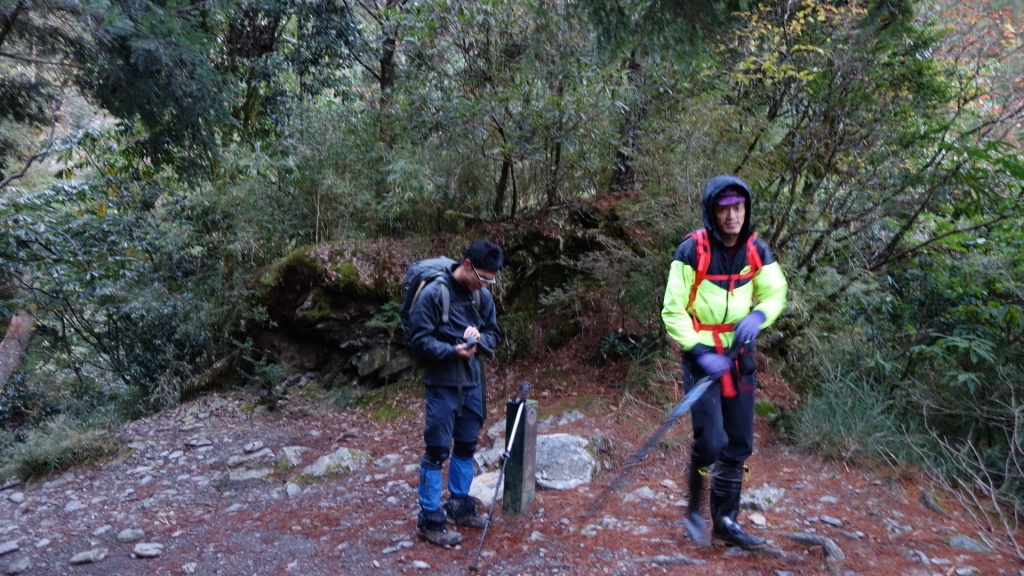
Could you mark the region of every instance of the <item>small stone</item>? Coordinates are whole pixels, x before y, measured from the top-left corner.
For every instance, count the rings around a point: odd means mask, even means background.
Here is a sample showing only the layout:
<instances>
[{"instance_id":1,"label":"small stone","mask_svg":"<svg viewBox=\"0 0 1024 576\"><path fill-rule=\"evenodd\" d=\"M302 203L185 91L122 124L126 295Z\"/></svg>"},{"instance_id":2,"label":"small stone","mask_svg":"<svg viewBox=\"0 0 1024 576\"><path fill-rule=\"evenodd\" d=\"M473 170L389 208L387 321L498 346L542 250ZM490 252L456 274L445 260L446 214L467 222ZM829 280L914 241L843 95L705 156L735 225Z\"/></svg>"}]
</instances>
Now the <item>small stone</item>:
<instances>
[{"instance_id":1,"label":"small stone","mask_svg":"<svg viewBox=\"0 0 1024 576\"><path fill-rule=\"evenodd\" d=\"M119 532L116 538L119 542L126 543L142 540L145 536L145 534L143 530L135 528L129 528L131 529L126 529Z\"/></svg>"},{"instance_id":2,"label":"small stone","mask_svg":"<svg viewBox=\"0 0 1024 576\"><path fill-rule=\"evenodd\" d=\"M390 554L396 552L401 549L399 546L395 545L394 546L390 546L385 548L380 552L383 554Z\"/></svg>"},{"instance_id":3,"label":"small stone","mask_svg":"<svg viewBox=\"0 0 1024 576\"><path fill-rule=\"evenodd\" d=\"M766 526L767 521L764 515L759 513L754 512L747 515L747 517L752 524L759 526Z\"/></svg>"},{"instance_id":4,"label":"small stone","mask_svg":"<svg viewBox=\"0 0 1024 576\"><path fill-rule=\"evenodd\" d=\"M98 562L104 559L108 552L108 548L95 548L90 550L78 553L69 560L70 564L74 565Z\"/></svg>"},{"instance_id":5,"label":"small stone","mask_svg":"<svg viewBox=\"0 0 1024 576\"><path fill-rule=\"evenodd\" d=\"M958 576L973 576L976 574L980 574L980 570L978 568L969 566L967 567L958 568L953 572Z\"/></svg>"},{"instance_id":6,"label":"small stone","mask_svg":"<svg viewBox=\"0 0 1024 576\"><path fill-rule=\"evenodd\" d=\"M114 528L108 524L100 527L95 530L92 534L95 538L101 536L109 531Z\"/></svg>"},{"instance_id":7,"label":"small stone","mask_svg":"<svg viewBox=\"0 0 1024 576\"><path fill-rule=\"evenodd\" d=\"M247 453L252 453L258 451L264 447L264 443L258 440L245 444L243 447L243 451Z\"/></svg>"},{"instance_id":8,"label":"small stone","mask_svg":"<svg viewBox=\"0 0 1024 576\"><path fill-rule=\"evenodd\" d=\"M224 510L225 513L230 514L236 512L244 507L244 504L239 503L235 503L230 506Z\"/></svg>"},{"instance_id":9,"label":"small stone","mask_svg":"<svg viewBox=\"0 0 1024 576\"><path fill-rule=\"evenodd\" d=\"M413 568L420 569L428 570L432 567L427 563L422 561L417 560L412 563Z\"/></svg>"},{"instance_id":10,"label":"small stone","mask_svg":"<svg viewBox=\"0 0 1024 576\"><path fill-rule=\"evenodd\" d=\"M648 487L644 486L635 490L627 495L623 500L624 503L637 502L643 500L650 500L656 498L656 494Z\"/></svg>"},{"instance_id":11,"label":"small stone","mask_svg":"<svg viewBox=\"0 0 1024 576\"><path fill-rule=\"evenodd\" d=\"M0 556L13 552L19 549L18 541L16 540L0 543Z\"/></svg>"},{"instance_id":12,"label":"small stone","mask_svg":"<svg viewBox=\"0 0 1024 576\"><path fill-rule=\"evenodd\" d=\"M302 489L300 485L290 482L286 483L286 493L290 498L294 498L296 496L301 493Z\"/></svg>"},{"instance_id":13,"label":"small stone","mask_svg":"<svg viewBox=\"0 0 1024 576\"><path fill-rule=\"evenodd\" d=\"M197 562L188 562L181 567L183 573L188 574L195 574L197 567Z\"/></svg>"},{"instance_id":14,"label":"small stone","mask_svg":"<svg viewBox=\"0 0 1024 576\"><path fill-rule=\"evenodd\" d=\"M675 491L679 489L677 483L670 479L666 479L661 482L661 486L667 489Z\"/></svg>"},{"instance_id":15,"label":"small stone","mask_svg":"<svg viewBox=\"0 0 1024 576\"><path fill-rule=\"evenodd\" d=\"M6 573L12 575L21 573L27 570L30 566L30 559L26 556L11 563L7 568Z\"/></svg>"},{"instance_id":16,"label":"small stone","mask_svg":"<svg viewBox=\"0 0 1024 576\"><path fill-rule=\"evenodd\" d=\"M843 523L840 519L826 515L822 515L818 518L823 522L829 524L836 527L842 527Z\"/></svg>"},{"instance_id":17,"label":"small stone","mask_svg":"<svg viewBox=\"0 0 1024 576\"><path fill-rule=\"evenodd\" d=\"M47 546L52 542L51 540L47 538L43 538L36 542L35 547L38 548L42 548Z\"/></svg>"},{"instance_id":18,"label":"small stone","mask_svg":"<svg viewBox=\"0 0 1024 576\"><path fill-rule=\"evenodd\" d=\"M77 500L72 500L65 505L64 510L66 512L73 512L87 508L87 505Z\"/></svg>"},{"instance_id":19,"label":"small stone","mask_svg":"<svg viewBox=\"0 0 1024 576\"><path fill-rule=\"evenodd\" d=\"M403 467L403 473L407 475L417 473L420 467L420 464L408 464Z\"/></svg>"},{"instance_id":20,"label":"small stone","mask_svg":"<svg viewBox=\"0 0 1024 576\"><path fill-rule=\"evenodd\" d=\"M538 531L533 531L527 541L534 542L542 541L545 539L543 534Z\"/></svg>"},{"instance_id":21,"label":"small stone","mask_svg":"<svg viewBox=\"0 0 1024 576\"><path fill-rule=\"evenodd\" d=\"M137 556L143 558L151 558L160 556L163 552L164 546L158 543L138 543L133 549L133 553Z\"/></svg>"},{"instance_id":22,"label":"small stone","mask_svg":"<svg viewBox=\"0 0 1024 576\"><path fill-rule=\"evenodd\" d=\"M956 535L947 542L949 546L954 548L972 552L981 552L985 553L989 552L989 549L968 536L962 535Z\"/></svg>"},{"instance_id":23,"label":"small stone","mask_svg":"<svg viewBox=\"0 0 1024 576\"><path fill-rule=\"evenodd\" d=\"M24 502L25 498L24 493L20 492L14 492L8 495L8 499L12 502L18 504Z\"/></svg>"}]
</instances>

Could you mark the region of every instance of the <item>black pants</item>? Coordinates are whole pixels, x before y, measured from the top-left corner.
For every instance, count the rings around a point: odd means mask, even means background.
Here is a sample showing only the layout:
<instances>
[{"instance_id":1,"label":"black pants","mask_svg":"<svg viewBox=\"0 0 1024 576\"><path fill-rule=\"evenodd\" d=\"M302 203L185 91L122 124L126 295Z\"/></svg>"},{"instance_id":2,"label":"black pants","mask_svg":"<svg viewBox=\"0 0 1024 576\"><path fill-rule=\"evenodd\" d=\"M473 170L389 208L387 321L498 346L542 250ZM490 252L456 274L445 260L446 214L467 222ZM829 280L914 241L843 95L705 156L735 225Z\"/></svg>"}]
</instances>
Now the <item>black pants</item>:
<instances>
[{"instance_id":1,"label":"black pants","mask_svg":"<svg viewBox=\"0 0 1024 576\"><path fill-rule=\"evenodd\" d=\"M753 451L753 428L756 381L752 365L748 374L740 375L734 368L733 377L738 394L731 398L723 398L720 381L713 383L693 406L691 411L693 424L692 462L699 468L711 465L717 461L733 466L741 466ZM696 362L684 359L682 363L684 389L688 392L705 373Z\"/></svg>"}]
</instances>

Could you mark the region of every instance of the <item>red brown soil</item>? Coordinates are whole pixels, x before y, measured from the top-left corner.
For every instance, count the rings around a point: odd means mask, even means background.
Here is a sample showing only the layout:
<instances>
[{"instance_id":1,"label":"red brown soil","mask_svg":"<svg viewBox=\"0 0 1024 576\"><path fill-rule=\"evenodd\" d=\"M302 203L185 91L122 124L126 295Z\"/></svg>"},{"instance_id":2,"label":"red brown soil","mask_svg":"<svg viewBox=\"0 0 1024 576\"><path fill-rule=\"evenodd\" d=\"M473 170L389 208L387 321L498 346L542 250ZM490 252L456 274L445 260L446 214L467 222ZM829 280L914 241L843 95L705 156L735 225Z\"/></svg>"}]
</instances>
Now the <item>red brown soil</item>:
<instances>
[{"instance_id":1,"label":"red brown soil","mask_svg":"<svg viewBox=\"0 0 1024 576\"><path fill-rule=\"evenodd\" d=\"M27 574L397 574L401 573L466 574L476 554L480 531L463 528L463 545L441 550L414 537L416 472L403 473L402 466L417 463L422 447L423 404L418 387L390 390L374 405L337 412L317 403L315 394L291 399L277 410L249 412L239 408L253 399L239 394L205 398L128 427L129 441L163 441L172 449L196 433L180 431L190 414L204 413L202 435L214 441L219 464L200 465L190 474L217 473L244 443L259 439L272 450L289 445L309 446L317 456L341 445L368 451L374 459L393 453L404 455L394 474L381 474L371 466L365 475L310 485L294 499L283 495L284 471L260 486L229 491L177 481L172 469L118 502L119 485L139 463L137 453L77 470L73 482L45 493L39 484L21 488L30 499L48 494L51 505L14 507L5 499L0 518L18 523L14 536L21 536L21 550L0 563L26 552L34 561ZM787 490L763 528L753 527L745 511L740 517L749 531L774 541L783 556L696 548L682 536L681 516L685 508L648 501L623 504L622 497L643 485L666 495L668 502L685 498L682 470L688 455L689 422L684 419L667 438L663 448L635 469L631 486L610 498L595 517L581 518L583 511L614 475L615 469L600 473L586 489L538 492L527 512L515 518L496 513L479 567L483 574L792 574L954 574L955 569L973 565L982 574L1015 574L1023 566L1005 554L956 551L945 542L958 532L977 538L978 526L948 500L949 518L922 506L920 478L885 470L868 470L825 461L790 444L765 421L758 420L749 488L767 484ZM628 399L620 386L627 368L624 363L599 366L570 347L530 363L492 370L491 415L485 429L497 421L503 402L523 380L532 382L542 418L576 408L588 417L557 430L587 436L598 434L612 440L616 468L657 426L677 389L668 379L661 384L665 407L646 396ZM146 540L166 545L163 556L153 559L132 559L131 546L112 539L119 530L135 525L147 531ZM808 548L785 537L810 528L833 539L845 553L845 561L827 562L822 548ZM99 563L69 567L70 555L95 546L109 547L110 555ZM74 516L63 511L65 499L72 496L87 501L96 492L110 498ZM763 393L785 403L795 400L780 378L768 375ZM369 415L386 404L409 409L403 416L386 423L375 422ZM629 529L602 527L590 538L580 532L605 516L628 523ZM664 565L643 560L658 556L686 555L701 565ZM824 513L842 520L845 532L865 534L855 541L815 518ZM908 549L950 563L926 566L907 557ZM913 528L898 534L887 529L886 517ZM33 543L48 533L59 534L48 547L34 548ZM91 536L96 526L111 524L115 529L101 537ZM386 554L384 549L407 540L414 545ZM169 483L177 495L161 498ZM821 503L823 496L836 497L838 504ZM663 480L673 480L680 488L666 489ZM431 568L416 570L414 561L426 562ZM157 470L171 465L148 462Z\"/></svg>"}]
</instances>

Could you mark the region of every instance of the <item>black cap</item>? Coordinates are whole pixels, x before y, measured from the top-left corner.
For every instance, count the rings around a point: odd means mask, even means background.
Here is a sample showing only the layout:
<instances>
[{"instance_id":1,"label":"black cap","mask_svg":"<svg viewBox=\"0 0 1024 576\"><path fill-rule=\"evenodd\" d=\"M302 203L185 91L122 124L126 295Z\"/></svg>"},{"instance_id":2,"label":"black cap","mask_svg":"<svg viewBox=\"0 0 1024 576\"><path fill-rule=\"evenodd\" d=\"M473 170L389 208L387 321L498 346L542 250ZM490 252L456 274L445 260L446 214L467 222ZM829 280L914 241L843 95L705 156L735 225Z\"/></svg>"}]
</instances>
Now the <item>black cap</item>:
<instances>
[{"instance_id":1,"label":"black cap","mask_svg":"<svg viewBox=\"0 0 1024 576\"><path fill-rule=\"evenodd\" d=\"M469 260L475 268L487 271L496 272L503 268L503 251L499 246L485 239L473 242L466 250L464 254L464 258Z\"/></svg>"}]
</instances>

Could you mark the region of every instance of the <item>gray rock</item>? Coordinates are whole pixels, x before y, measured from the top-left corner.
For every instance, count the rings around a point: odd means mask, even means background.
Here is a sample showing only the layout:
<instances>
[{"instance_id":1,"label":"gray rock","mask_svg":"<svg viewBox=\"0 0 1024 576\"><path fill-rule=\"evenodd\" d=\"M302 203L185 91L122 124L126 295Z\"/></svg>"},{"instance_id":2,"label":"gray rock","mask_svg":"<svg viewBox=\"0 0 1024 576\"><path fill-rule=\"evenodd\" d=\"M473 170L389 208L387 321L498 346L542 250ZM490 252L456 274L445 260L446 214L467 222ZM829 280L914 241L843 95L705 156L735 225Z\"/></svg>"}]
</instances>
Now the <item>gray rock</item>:
<instances>
[{"instance_id":1,"label":"gray rock","mask_svg":"<svg viewBox=\"0 0 1024 576\"><path fill-rule=\"evenodd\" d=\"M495 489L495 485L498 481L499 471L494 471L478 475L473 480L469 494L488 505L494 499ZM499 488L497 495L498 501L503 498L503 479L501 488Z\"/></svg>"},{"instance_id":2,"label":"gray rock","mask_svg":"<svg viewBox=\"0 0 1024 576\"><path fill-rule=\"evenodd\" d=\"M170 453L167 458L169 459L167 460L176 460L180 458L185 454L182 450L174 450L176 451Z\"/></svg>"},{"instance_id":3,"label":"gray rock","mask_svg":"<svg viewBox=\"0 0 1024 576\"><path fill-rule=\"evenodd\" d=\"M137 556L143 558L151 558L160 556L163 552L164 546L158 543L138 543L133 549L133 553Z\"/></svg>"},{"instance_id":4,"label":"gray rock","mask_svg":"<svg viewBox=\"0 0 1024 576\"><path fill-rule=\"evenodd\" d=\"M64 507L64 511L69 513L73 512L87 508L87 505L77 500L70 500Z\"/></svg>"},{"instance_id":5,"label":"gray rock","mask_svg":"<svg viewBox=\"0 0 1024 576\"><path fill-rule=\"evenodd\" d=\"M954 572L957 576L973 576L982 572L979 569L975 567L968 566L968 567L957 568Z\"/></svg>"},{"instance_id":6,"label":"gray rock","mask_svg":"<svg viewBox=\"0 0 1024 576\"><path fill-rule=\"evenodd\" d=\"M302 455L306 452L310 450L310 448L301 446L287 446L280 449L277 458L278 465L288 468L295 468L302 464Z\"/></svg>"},{"instance_id":7,"label":"gray rock","mask_svg":"<svg viewBox=\"0 0 1024 576\"><path fill-rule=\"evenodd\" d=\"M31 565L29 557L24 557L13 562L7 567L6 572L8 574L14 575L15 574L19 574L27 570Z\"/></svg>"},{"instance_id":8,"label":"gray rock","mask_svg":"<svg viewBox=\"0 0 1024 576\"><path fill-rule=\"evenodd\" d=\"M18 539L1 543L0 544L0 556L13 552L19 549Z\"/></svg>"},{"instance_id":9,"label":"gray rock","mask_svg":"<svg viewBox=\"0 0 1024 576\"><path fill-rule=\"evenodd\" d=\"M113 529L113 526L106 524L96 529L92 534L94 537L98 537Z\"/></svg>"},{"instance_id":10,"label":"gray rock","mask_svg":"<svg viewBox=\"0 0 1024 576\"><path fill-rule=\"evenodd\" d=\"M417 569L429 570L431 567L428 563L421 561L417 560L412 563L413 567Z\"/></svg>"},{"instance_id":11,"label":"gray rock","mask_svg":"<svg viewBox=\"0 0 1024 576\"><path fill-rule=\"evenodd\" d=\"M42 538L35 543L35 547L38 548L43 548L47 546L52 542L50 539L46 538Z\"/></svg>"},{"instance_id":12,"label":"gray rock","mask_svg":"<svg viewBox=\"0 0 1024 576\"><path fill-rule=\"evenodd\" d=\"M360 377L364 377L378 371L384 366L387 361L389 349L389 345L386 344L373 347L363 351L353 359L353 363Z\"/></svg>"},{"instance_id":13,"label":"gray rock","mask_svg":"<svg viewBox=\"0 0 1024 576\"><path fill-rule=\"evenodd\" d=\"M504 442L497 442L494 447L476 452L473 457L477 465L481 469L496 469L499 467L501 458L504 452Z\"/></svg>"},{"instance_id":14,"label":"gray rock","mask_svg":"<svg viewBox=\"0 0 1024 576\"><path fill-rule=\"evenodd\" d=\"M408 464L403 467L403 474L407 475L417 473L420 467L420 464Z\"/></svg>"},{"instance_id":15,"label":"gray rock","mask_svg":"<svg viewBox=\"0 0 1024 576\"><path fill-rule=\"evenodd\" d=\"M657 499L657 494L650 488L645 486L632 491L623 498L623 503L637 502L643 500L652 500Z\"/></svg>"},{"instance_id":16,"label":"gray rock","mask_svg":"<svg viewBox=\"0 0 1024 576\"><path fill-rule=\"evenodd\" d=\"M840 519L830 516L826 515L822 515L818 518L823 522L829 524L836 527L842 527L843 523Z\"/></svg>"},{"instance_id":17,"label":"gray rock","mask_svg":"<svg viewBox=\"0 0 1024 576\"><path fill-rule=\"evenodd\" d=\"M580 420L585 419L585 415L574 409L570 411L563 414L559 420L558 423L559 426L563 426Z\"/></svg>"},{"instance_id":18,"label":"gray rock","mask_svg":"<svg viewBox=\"0 0 1024 576\"><path fill-rule=\"evenodd\" d=\"M246 453L253 453L260 450L264 447L264 442L257 440L248 443L243 446L243 451Z\"/></svg>"},{"instance_id":19,"label":"gray rock","mask_svg":"<svg viewBox=\"0 0 1024 576\"><path fill-rule=\"evenodd\" d=\"M24 502L25 498L24 493L20 492L14 492L8 495L8 499L12 502L17 504Z\"/></svg>"},{"instance_id":20,"label":"gray rock","mask_svg":"<svg viewBox=\"0 0 1024 576\"><path fill-rule=\"evenodd\" d=\"M967 551L974 552L988 553L990 551L987 547L968 536L964 535L956 535L947 541L948 545L954 548Z\"/></svg>"},{"instance_id":21,"label":"gray rock","mask_svg":"<svg viewBox=\"0 0 1024 576\"><path fill-rule=\"evenodd\" d=\"M835 542L829 538L821 536L803 533L791 533L786 536L799 543L809 546L820 546L824 548L827 560L832 561L840 561L845 559L845 555Z\"/></svg>"},{"instance_id":22,"label":"gray rock","mask_svg":"<svg viewBox=\"0 0 1024 576\"><path fill-rule=\"evenodd\" d=\"M552 434L537 436L536 471L536 482L542 488L560 490L568 490L590 482L595 466L595 460L588 451L589 441L582 437L566 434Z\"/></svg>"},{"instance_id":23,"label":"gray rock","mask_svg":"<svg viewBox=\"0 0 1024 576\"><path fill-rule=\"evenodd\" d=\"M313 464L305 468L301 473L302 477L320 478L335 475L347 475L364 470L370 461L370 455L364 451L342 447L330 454L321 457Z\"/></svg>"},{"instance_id":24,"label":"gray rock","mask_svg":"<svg viewBox=\"0 0 1024 576\"><path fill-rule=\"evenodd\" d=\"M98 562L103 560L106 556L108 552L108 548L96 548L76 554L69 560L70 564L74 565Z\"/></svg>"},{"instance_id":25,"label":"gray rock","mask_svg":"<svg viewBox=\"0 0 1024 576\"><path fill-rule=\"evenodd\" d=\"M118 533L116 538L119 542L126 543L134 542L142 539L146 536L143 530L135 528L128 528L130 529L125 529Z\"/></svg>"},{"instance_id":26,"label":"gray rock","mask_svg":"<svg viewBox=\"0 0 1024 576\"><path fill-rule=\"evenodd\" d=\"M286 493L290 498L294 498L296 496L301 493L302 489L301 486L291 482L286 483Z\"/></svg>"},{"instance_id":27,"label":"gray rock","mask_svg":"<svg viewBox=\"0 0 1024 576\"><path fill-rule=\"evenodd\" d=\"M266 477L272 474L272 470L265 468L250 470L246 469L242 470L233 470L228 473L225 484L227 489L231 490L244 488L259 484L266 479Z\"/></svg>"},{"instance_id":28,"label":"gray rock","mask_svg":"<svg viewBox=\"0 0 1024 576\"><path fill-rule=\"evenodd\" d=\"M903 556L909 559L914 562L918 562L922 564L928 565L930 563L928 557L923 552L916 550L903 550Z\"/></svg>"},{"instance_id":29,"label":"gray rock","mask_svg":"<svg viewBox=\"0 0 1024 576\"><path fill-rule=\"evenodd\" d=\"M374 461L374 466L378 468L389 468L400 462L403 458L402 454L392 453L393 454L388 454Z\"/></svg>"},{"instance_id":30,"label":"gray rock","mask_svg":"<svg viewBox=\"0 0 1024 576\"><path fill-rule=\"evenodd\" d=\"M245 455L236 455L232 456L228 459L227 464L230 467L235 467L263 460L272 460L274 457L273 451L268 448L263 449L253 453Z\"/></svg>"},{"instance_id":31,"label":"gray rock","mask_svg":"<svg viewBox=\"0 0 1024 576\"><path fill-rule=\"evenodd\" d=\"M184 445L187 447L197 447L211 446L212 442L208 439L204 438L193 438L185 441Z\"/></svg>"},{"instance_id":32,"label":"gray rock","mask_svg":"<svg viewBox=\"0 0 1024 576\"><path fill-rule=\"evenodd\" d=\"M504 418L487 429L486 436L493 442L499 438L503 438L505 434L506 430L506 421Z\"/></svg>"},{"instance_id":33,"label":"gray rock","mask_svg":"<svg viewBox=\"0 0 1024 576\"><path fill-rule=\"evenodd\" d=\"M836 497L832 496L824 496L819 499L820 502L827 504L838 504L838 500Z\"/></svg>"},{"instance_id":34,"label":"gray rock","mask_svg":"<svg viewBox=\"0 0 1024 576\"><path fill-rule=\"evenodd\" d=\"M413 367L414 363L407 351L401 348L396 349L392 347L390 358L384 366L382 374L384 378L390 378L407 370Z\"/></svg>"},{"instance_id":35,"label":"gray rock","mask_svg":"<svg viewBox=\"0 0 1024 576\"><path fill-rule=\"evenodd\" d=\"M769 512L773 506L779 502L785 494L785 489L774 487L766 484L760 487L748 489L741 494L741 499L740 504L741 508L764 512Z\"/></svg>"}]
</instances>

